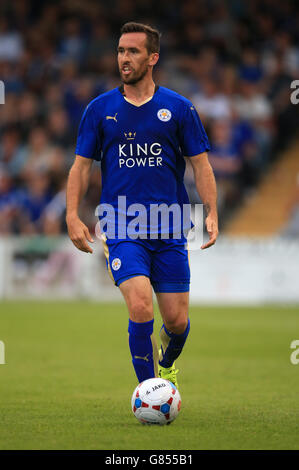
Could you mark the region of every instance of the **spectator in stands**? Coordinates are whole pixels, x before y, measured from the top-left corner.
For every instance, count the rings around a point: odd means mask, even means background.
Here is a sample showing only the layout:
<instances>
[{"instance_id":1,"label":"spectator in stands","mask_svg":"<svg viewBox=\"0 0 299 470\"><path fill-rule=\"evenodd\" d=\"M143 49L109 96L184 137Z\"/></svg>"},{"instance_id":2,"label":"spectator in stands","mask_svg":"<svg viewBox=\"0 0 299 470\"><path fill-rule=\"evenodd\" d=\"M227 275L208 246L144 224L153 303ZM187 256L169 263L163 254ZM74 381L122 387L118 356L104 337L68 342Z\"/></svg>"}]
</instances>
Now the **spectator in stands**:
<instances>
[{"instance_id":1,"label":"spectator in stands","mask_svg":"<svg viewBox=\"0 0 299 470\"><path fill-rule=\"evenodd\" d=\"M23 50L23 39L20 33L13 29L10 29L7 18L1 16L0 21L0 60L17 61L21 57Z\"/></svg>"},{"instance_id":2,"label":"spectator in stands","mask_svg":"<svg viewBox=\"0 0 299 470\"><path fill-rule=\"evenodd\" d=\"M15 208L16 204L14 191L13 188L13 180L11 176L4 168L5 167L0 167L0 235L12 233L13 229L13 221Z\"/></svg>"},{"instance_id":3,"label":"spectator in stands","mask_svg":"<svg viewBox=\"0 0 299 470\"><path fill-rule=\"evenodd\" d=\"M24 198L24 191L14 185L14 179L4 167L0 167L0 234L20 233L24 220L22 209Z\"/></svg>"},{"instance_id":4,"label":"spectator in stands","mask_svg":"<svg viewBox=\"0 0 299 470\"><path fill-rule=\"evenodd\" d=\"M75 83L74 81L66 91L65 96L65 106L69 121L72 132L76 130L86 106L95 96L94 81L88 77L78 79Z\"/></svg>"},{"instance_id":5,"label":"spectator in stands","mask_svg":"<svg viewBox=\"0 0 299 470\"><path fill-rule=\"evenodd\" d=\"M60 146L66 148L72 144L74 137L70 131L69 122L67 114L65 110L62 106L57 106L49 110L46 123L49 139L52 144Z\"/></svg>"},{"instance_id":6,"label":"spectator in stands","mask_svg":"<svg viewBox=\"0 0 299 470\"><path fill-rule=\"evenodd\" d=\"M234 207L239 196L240 192L240 176L243 162L242 157L237 151L233 136L233 129L229 120L216 120L212 123L211 130L211 150L209 153L209 159L213 169L217 183L219 204L220 212L226 209Z\"/></svg>"},{"instance_id":7,"label":"spectator in stands","mask_svg":"<svg viewBox=\"0 0 299 470\"><path fill-rule=\"evenodd\" d=\"M24 147L22 144L20 132L16 126L11 126L4 131L0 142L0 163L12 177L17 178L20 174L21 171L24 166L26 158L26 153Z\"/></svg>"},{"instance_id":8,"label":"spectator in stands","mask_svg":"<svg viewBox=\"0 0 299 470\"><path fill-rule=\"evenodd\" d=\"M45 207L42 216L42 232L49 236L58 235L62 232L65 227L65 220L66 198L66 180L61 178L60 182L60 186L58 187L58 191L55 195Z\"/></svg>"},{"instance_id":9,"label":"spectator in stands","mask_svg":"<svg viewBox=\"0 0 299 470\"><path fill-rule=\"evenodd\" d=\"M231 116L231 112L229 99L221 92L221 86L219 81L212 77L207 77L201 81L201 91L197 94L192 97L192 101L203 121L208 124L207 120L208 121L212 119L229 119Z\"/></svg>"},{"instance_id":10,"label":"spectator in stands","mask_svg":"<svg viewBox=\"0 0 299 470\"><path fill-rule=\"evenodd\" d=\"M28 173L24 190L24 197L22 203L22 211L24 215L24 220L22 226L22 232L28 234L33 234L40 233L42 229L43 217L44 212L51 200L53 196L52 190L50 186L50 176L45 172L40 171L39 173L37 169Z\"/></svg>"},{"instance_id":11,"label":"spectator in stands","mask_svg":"<svg viewBox=\"0 0 299 470\"><path fill-rule=\"evenodd\" d=\"M35 125L36 127L39 123L41 118L41 107L39 101L38 96L30 91L26 91L18 98L17 109L16 107L17 113L15 113L15 119L22 133L22 137L25 142L28 140L30 132Z\"/></svg>"},{"instance_id":12,"label":"spectator in stands","mask_svg":"<svg viewBox=\"0 0 299 470\"><path fill-rule=\"evenodd\" d=\"M39 172L38 173L50 171L53 163L53 159L54 149L52 144L49 139L47 131L42 125L40 125L33 128L30 133L29 138L28 144L26 147L26 158L24 166L22 170L22 176L26 179L28 175L32 173Z\"/></svg>"},{"instance_id":13,"label":"spectator in stands","mask_svg":"<svg viewBox=\"0 0 299 470\"><path fill-rule=\"evenodd\" d=\"M86 47L85 37L81 33L81 25L79 20L75 17L71 17L66 19L64 23L63 22L62 36L61 40L59 44L59 55L63 58L61 59L74 60L75 62L79 62L83 59Z\"/></svg>"},{"instance_id":14,"label":"spectator in stands","mask_svg":"<svg viewBox=\"0 0 299 470\"><path fill-rule=\"evenodd\" d=\"M240 80L238 93L235 96L233 103L233 110L239 117L240 121L248 121L254 127L255 133L255 137L259 151L260 166L267 166L270 157L271 141L273 137L273 111L272 106L267 96L262 93L260 89L261 87L260 81L256 81L256 79L248 79L248 77Z\"/></svg>"}]
</instances>

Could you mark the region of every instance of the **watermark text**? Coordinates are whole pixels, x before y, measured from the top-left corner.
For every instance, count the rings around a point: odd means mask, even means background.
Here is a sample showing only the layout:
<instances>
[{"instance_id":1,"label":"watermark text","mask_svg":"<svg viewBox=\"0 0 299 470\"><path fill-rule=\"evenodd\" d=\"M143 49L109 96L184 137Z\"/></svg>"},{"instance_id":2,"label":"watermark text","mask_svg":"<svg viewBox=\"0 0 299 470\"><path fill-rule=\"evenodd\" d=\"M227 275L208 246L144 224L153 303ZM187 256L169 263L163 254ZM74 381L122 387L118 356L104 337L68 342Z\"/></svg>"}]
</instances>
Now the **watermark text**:
<instances>
[{"instance_id":1,"label":"watermark text","mask_svg":"<svg viewBox=\"0 0 299 470\"><path fill-rule=\"evenodd\" d=\"M293 365L295 365L299 364L299 340L293 340L291 343L290 348L295 350L291 353L290 357L290 360Z\"/></svg>"},{"instance_id":2,"label":"watermark text","mask_svg":"<svg viewBox=\"0 0 299 470\"><path fill-rule=\"evenodd\" d=\"M0 365L3 364L1 365L5 364L5 345L3 341L0 341Z\"/></svg>"},{"instance_id":3,"label":"watermark text","mask_svg":"<svg viewBox=\"0 0 299 470\"><path fill-rule=\"evenodd\" d=\"M297 105L299 102L299 80L293 80L291 83L290 88L295 90L291 93L290 97L290 100L292 104Z\"/></svg>"},{"instance_id":4,"label":"watermark text","mask_svg":"<svg viewBox=\"0 0 299 470\"><path fill-rule=\"evenodd\" d=\"M134 203L128 204L126 196L119 195L116 204L101 203L95 210L95 215L100 219L96 226L95 234L98 238L104 233L108 239L124 239L128 238L133 240L140 239L172 239L185 240L188 245L188 250L194 251L200 249L203 243L203 204L196 204L194 205L173 203L169 205L165 203L144 205L140 203Z\"/></svg>"},{"instance_id":5,"label":"watermark text","mask_svg":"<svg viewBox=\"0 0 299 470\"><path fill-rule=\"evenodd\" d=\"M5 104L5 86L3 81L1 79L0 81L0 104Z\"/></svg>"}]
</instances>

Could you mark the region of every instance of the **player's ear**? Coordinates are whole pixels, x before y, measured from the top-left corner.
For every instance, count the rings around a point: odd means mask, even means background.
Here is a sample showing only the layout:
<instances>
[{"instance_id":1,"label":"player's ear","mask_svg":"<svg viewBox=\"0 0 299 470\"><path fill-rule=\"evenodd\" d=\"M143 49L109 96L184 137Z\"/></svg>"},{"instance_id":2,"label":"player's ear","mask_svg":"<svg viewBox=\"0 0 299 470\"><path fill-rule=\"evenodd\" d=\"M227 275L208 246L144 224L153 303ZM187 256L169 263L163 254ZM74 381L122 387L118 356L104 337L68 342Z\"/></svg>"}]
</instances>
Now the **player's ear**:
<instances>
[{"instance_id":1,"label":"player's ear","mask_svg":"<svg viewBox=\"0 0 299 470\"><path fill-rule=\"evenodd\" d=\"M157 61L158 63L159 58L159 54L157 53L152 53L150 56L150 58L149 65L153 65L152 66L156 65Z\"/></svg>"}]
</instances>

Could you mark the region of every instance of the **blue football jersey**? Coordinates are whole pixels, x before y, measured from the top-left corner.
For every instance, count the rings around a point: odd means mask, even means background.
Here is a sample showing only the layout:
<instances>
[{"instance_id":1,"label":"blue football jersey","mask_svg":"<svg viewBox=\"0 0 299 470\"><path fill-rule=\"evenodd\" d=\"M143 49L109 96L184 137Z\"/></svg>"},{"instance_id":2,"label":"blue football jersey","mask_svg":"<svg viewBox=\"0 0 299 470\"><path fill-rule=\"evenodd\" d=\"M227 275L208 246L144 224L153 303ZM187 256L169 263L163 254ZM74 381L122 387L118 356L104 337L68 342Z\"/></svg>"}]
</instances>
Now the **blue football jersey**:
<instances>
[{"instance_id":1,"label":"blue football jersey","mask_svg":"<svg viewBox=\"0 0 299 470\"><path fill-rule=\"evenodd\" d=\"M188 197L183 181L185 169L184 157L191 157L211 149L208 138L195 108L189 100L173 91L159 86L151 98L141 105L132 104L123 94L121 87L112 90L99 96L89 103L82 117L79 128L76 149L76 155L101 161L102 181L101 205L110 204L114 209L120 223L128 227L136 215L132 212L124 219L120 213L129 208L133 204L142 204L149 213L151 205L160 205L164 203L168 206L175 204L182 206L189 203ZM149 233L149 217L146 224L139 223L139 233ZM119 196L125 196L126 209L119 205ZM161 234L162 229L160 223L154 230ZM123 231L119 238L125 238ZM175 229L170 226L170 231Z\"/></svg>"}]
</instances>

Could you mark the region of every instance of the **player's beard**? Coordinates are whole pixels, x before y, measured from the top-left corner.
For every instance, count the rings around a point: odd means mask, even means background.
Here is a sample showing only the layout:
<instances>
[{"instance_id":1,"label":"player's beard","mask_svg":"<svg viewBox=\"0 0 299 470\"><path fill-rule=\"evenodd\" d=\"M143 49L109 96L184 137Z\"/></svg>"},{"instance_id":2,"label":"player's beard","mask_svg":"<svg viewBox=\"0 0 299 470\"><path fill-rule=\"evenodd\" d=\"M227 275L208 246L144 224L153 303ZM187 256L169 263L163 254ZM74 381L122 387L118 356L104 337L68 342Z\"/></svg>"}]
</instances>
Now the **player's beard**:
<instances>
[{"instance_id":1,"label":"player's beard","mask_svg":"<svg viewBox=\"0 0 299 470\"><path fill-rule=\"evenodd\" d=\"M148 69L146 65L144 68L139 71L139 73L133 72L131 77L124 77L121 72L121 69L120 72L121 78L123 83L126 84L130 85L134 85L139 82L144 78L147 73Z\"/></svg>"}]
</instances>

